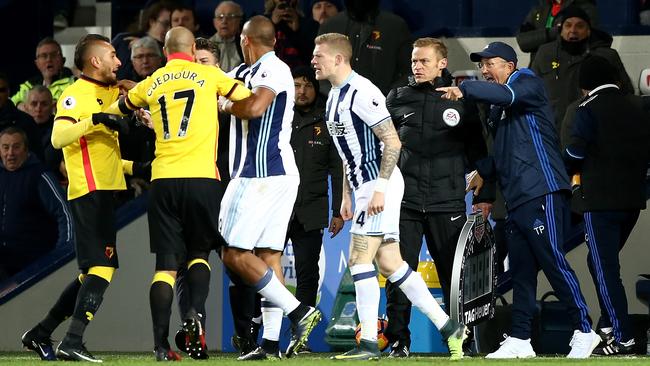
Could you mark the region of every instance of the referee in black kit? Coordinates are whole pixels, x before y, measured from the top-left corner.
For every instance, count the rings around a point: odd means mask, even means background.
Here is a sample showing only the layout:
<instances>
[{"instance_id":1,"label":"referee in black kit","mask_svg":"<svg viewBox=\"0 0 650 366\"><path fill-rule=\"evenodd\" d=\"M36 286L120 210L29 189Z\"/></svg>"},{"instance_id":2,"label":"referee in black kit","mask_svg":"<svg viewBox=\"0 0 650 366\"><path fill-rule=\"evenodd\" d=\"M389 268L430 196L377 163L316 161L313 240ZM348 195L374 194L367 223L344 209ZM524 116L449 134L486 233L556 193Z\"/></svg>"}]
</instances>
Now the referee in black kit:
<instances>
[{"instance_id":1,"label":"referee in black kit","mask_svg":"<svg viewBox=\"0 0 650 366\"><path fill-rule=\"evenodd\" d=\"M598 328L603 342L594 350L594 354L611 355L633 353L635 344L629 319L625 290L620 277L619 253L636 223L641 209L646 207L645 177L650 154L650 116L644 111L640 97L626 94L618 87L618 71L605 59L598 56L591 56L584 60L579 73L579 85L586 95L577 110L570 139L564 154L566 164L570 174L581 174L581 186L574 194L580 194L584 211L585 235L589 250L588 264L597 292L601 313Z\"/></svg>"}]
</instances>

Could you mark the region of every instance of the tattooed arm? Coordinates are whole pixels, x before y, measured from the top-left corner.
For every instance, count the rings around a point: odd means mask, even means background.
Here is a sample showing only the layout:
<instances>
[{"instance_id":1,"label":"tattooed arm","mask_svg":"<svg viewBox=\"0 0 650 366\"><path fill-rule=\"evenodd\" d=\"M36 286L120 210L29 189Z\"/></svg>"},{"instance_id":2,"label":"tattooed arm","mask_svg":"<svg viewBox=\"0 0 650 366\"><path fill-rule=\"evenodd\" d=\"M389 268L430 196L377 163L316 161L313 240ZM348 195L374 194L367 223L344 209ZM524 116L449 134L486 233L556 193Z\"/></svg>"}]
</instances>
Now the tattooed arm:
<instances>
[{"instance_id":1,"label":"tattooed arm","mask_svg":"<svg viewBox=\"0 0 650 366\"><path fill-rule=\"evenodd\" d=\"M378 179L376 181L375 191L368 206L368 215L371 216L381 213L384 209L384 194L390 177L396 165L399 158L401 147L401 143L393 123L389 117L382 122L372 128L373 133L377 136L384 145Z\"/></svg>"}]
</instances>

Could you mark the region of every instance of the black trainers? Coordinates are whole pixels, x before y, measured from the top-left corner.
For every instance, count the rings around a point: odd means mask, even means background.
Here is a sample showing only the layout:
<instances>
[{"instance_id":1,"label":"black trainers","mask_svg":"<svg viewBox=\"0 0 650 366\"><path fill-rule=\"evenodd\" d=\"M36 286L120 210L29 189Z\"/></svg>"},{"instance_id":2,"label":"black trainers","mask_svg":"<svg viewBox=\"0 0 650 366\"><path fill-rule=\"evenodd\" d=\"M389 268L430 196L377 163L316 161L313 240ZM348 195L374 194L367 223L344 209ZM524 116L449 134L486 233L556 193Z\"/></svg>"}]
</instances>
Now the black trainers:
<instances>
[{"instance_id":1,"label":"black trainers","mask_svg":"<svg viewBox=\"0 0 650 366\"><path fill-rule=\"evenodd\" d=\"M247 354L238 357L239 362L240 361L266 360L279 360L282 358L279 350L275 353L269 353L260 346Z\"/></svg>"},{"instance_id":2,"label":"black trainers","mask_svg":"<svg viewBox=\"0 0 650 366\"><path fill-rule=\"evenodd\" d=\"M595 355L605 356L624 355L634 354L636 345L634 338L626 342L617 342L613 340L607 344L596 347L592 353Z\"/></svg>"},{"instance_id":3,"label":"black trainers","mask_svg":"<svg viewBox=\"0 0 650 366\"><path fill-rule=\"evenodd\" d=\"M598 329L597 333L601 338L602 342L598 345L600 346L604 346L614 341L613 328L609 327L610 328L602 328Z\"/></svg>"},{"instance_id":4,"label":"black trainers","mask_svg":"<svg viewBox=\"0 0 650 366\"><path fill-rule=\"evenodd\" d=\"M251 339L249 339L235 335L233 335L231 339L231 345L240 353L241 357L253 351L258 347L256 343Z\"/></svg>"},{"instance_id":5,"label":"black trainers","mask_svg":"<svg viewBox=\"0 0 650 366\"><path fill-rule=\"evenodd\" d=\"M182 330L185 334L184 348L180 348L187 353L193 359L208 359L207 347L205 339L205 335L202 328L200 320L195 317L187 318L183 323Z\"/></svg>"},{"instance_id":6,"label":"black trainers","mask_svg":"<svg viewBox=\"0 0 650 366\"><path fill-rule=\"evenodd\" d=\"M410 353L409 346L406 342L397 340L399 341L394 342L392 346L391 345L391 350L388 357L391 358L405 358L409 357Z\"/></svg>"},{"instance_id":7,"label":"black trainers","mask_svg":"<svg viewBox=\"0 0 650 366\"><path fill-rule=\"evenodd\" d=\"M353 361L358 360L360 361L365 360L379 360L380 354L377 342L368 341L361 338L359 345L353 349L349 351L339 355L332 356L331 359L336 360L349 360Z\"/></svg>"},{"instance_id":8,"label":"black trainers","mask_svg":"<svg viewBox=\"0 0 650 366\"><path fill-rule=\"evenodd\" d=\"M154 348L154 353L156 361L180 361L182 358L179 354L171 350L163 348L156 348L155 350Z\"/></svg>"},{"instance_id":9,"label":"black trainers","mask_svg":"<svg viewBox=\"0 0 650 366\"><path fill-rule=\"evenodd\" d=\"M52 340L48 337L39 337L36 327L24 333L21 338L22 343L24 347L37 353L42 360L47 361L53 361L57 360L52 344Z\"/></svg>"},{"instance_id":10,"label":"black trainers","mask_svg":"<svg viewBox=\"0 0 650 366\"><path fill-rule=\"evenodd\" d=\"M57 358L61 360L72 361L84 361L98 363L104 362L100 359L95 358L86 348L84 344L77 346L69 345L65 344L65 338L58 346L55 353Z\"/></svg>"},{"instance_id":11,"label":"black trainers","mask_svg":"<svg viewBox=\"0 0 650 366\"><path fill-rule=\"evenodd\" d=\"M286 352L286 357L289 358L301 351L307 342L309 335L313 330L321 319L323 314L317 309L310 306L310 309L304 317L300 320L296 326Z\"/></svg>"}]
</instances>

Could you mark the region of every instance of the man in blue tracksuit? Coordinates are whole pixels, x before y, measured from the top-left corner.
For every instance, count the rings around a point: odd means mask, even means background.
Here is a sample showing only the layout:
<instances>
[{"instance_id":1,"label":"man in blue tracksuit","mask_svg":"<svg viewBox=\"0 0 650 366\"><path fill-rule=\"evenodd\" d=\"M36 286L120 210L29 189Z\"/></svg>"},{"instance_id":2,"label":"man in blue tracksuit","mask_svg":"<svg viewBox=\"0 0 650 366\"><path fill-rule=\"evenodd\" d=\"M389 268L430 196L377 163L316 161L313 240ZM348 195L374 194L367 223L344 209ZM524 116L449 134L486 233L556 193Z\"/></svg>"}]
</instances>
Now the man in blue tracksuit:
<instances>
[{"instance_id":1,"label":"man in blue tracksuit","mask_svg":"<svg viewBox=\"0 0 650 366\"><path fill-rule=\"evenodd\" d=\"M644 111L640 97L628 94L622 89L617 69L603 57L592 55L585 58L579 72L579 86L585 95L576 111L572 132L564 154L565 162L570 173L580 173L582 186L573 193L579 196L584 213L586 239L589 249L589 268L596 287L601 313L598 325L599 332L604 341L593 353L603 355L615 355L635 353L635 343L632 325L629 318L626 294L620 275L619 255L637 221L641 209L646 209L646 173L650 150L647 143L650 139L650 116Z\"/></svg>"},{"instance_id":2,"label":"man in blue tracksuit","mask_svg":"<svg viewBox=\"0 0 650 366\"><path fill-rule=\"evenodd\" d=\"M534 357L535 353L530 343L531 325L535 309L538 268L542 269L560 300L566 304L575 329L571 344L570 358L587 358L601 339L592 329L587 307L575 274L566 260L563 247L564 236L571 224L568 199L569 182L559 149L559 140L553 124L554 118L542 80L528 69L516 69L517 57L513 49L503 42L492 42L480 52L472 53L469 58L477 63L486 81L466 81L458 87L440 88L444 93L443 98L455 100L463 97L491 105L488 126L494 137L493 155L476 163L477 173L471 175L468 187L480 190L484 180L498 179L508 210L506 237L513 283L512 329L510 335L496 352L488 354L486 358L521 358Z\"/></svg>"}]
</instances>

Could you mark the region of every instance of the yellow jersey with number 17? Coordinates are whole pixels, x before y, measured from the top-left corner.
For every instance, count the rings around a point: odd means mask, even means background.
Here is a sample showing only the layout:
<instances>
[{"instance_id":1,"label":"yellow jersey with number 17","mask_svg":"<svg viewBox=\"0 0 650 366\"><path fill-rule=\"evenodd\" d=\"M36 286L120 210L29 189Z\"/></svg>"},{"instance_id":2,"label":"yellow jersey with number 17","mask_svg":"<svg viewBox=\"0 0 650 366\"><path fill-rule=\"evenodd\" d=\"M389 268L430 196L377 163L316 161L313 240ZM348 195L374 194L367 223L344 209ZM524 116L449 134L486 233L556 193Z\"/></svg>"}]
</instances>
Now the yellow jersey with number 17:
<instances>
[{"instance_id":1,"label":"yellow jersey with number 17","mask_svg":"<svg viewBox=\"0 0 650 366\"><path fill-rule=\"evenodd\" d=\"M244 99L252 94L249 90L218 68L194 63L189 55L176 53L168 56L168 63L131 89L125 99L126 106L130 109L149 106L156 136L156 147L155 158L152 164L152 180L163 178L210 178L219 179L219 173L216 166L218 130L218 113L217 96L222 95L234 101Z\"/></svg>"}]
</instances>

